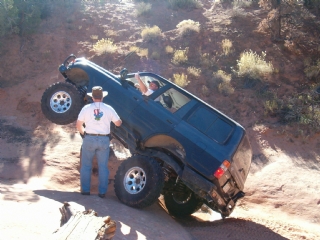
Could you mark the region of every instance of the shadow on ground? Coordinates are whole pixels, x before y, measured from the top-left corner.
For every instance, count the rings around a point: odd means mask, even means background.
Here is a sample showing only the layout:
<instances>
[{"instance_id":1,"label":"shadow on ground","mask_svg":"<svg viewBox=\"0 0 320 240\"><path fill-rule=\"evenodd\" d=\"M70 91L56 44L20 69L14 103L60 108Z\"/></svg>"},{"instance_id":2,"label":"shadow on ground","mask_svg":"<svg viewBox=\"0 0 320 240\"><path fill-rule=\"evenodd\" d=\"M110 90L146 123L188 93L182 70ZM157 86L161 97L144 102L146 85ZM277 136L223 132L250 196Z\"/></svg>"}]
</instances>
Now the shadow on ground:
<instances>
[{"instance_id":1,"label":"shadow on ground","mask_svg":"<svg viewBox=\"0 0 320 240\"><path fill-rule=\"evenodd\" d=\"M281 240L286 239L264 226L251 221L233 218L229 218L224 220L208 221L204 221L198 218L192 216L182 219L176 219L170 216L160 204L153 204L152 206L142 209L137 209L129 207L121 203L114 194L113 190L109 191L105 199L101 199L97 195L83 196L76 192L68 192L45 190L35 190L35 194L61 202L75 202L85 207L87 209L92 209L98 213L98 216L109 216L117 222L117 230L114 239L139 239L144 237L147 239L190 239L194 240L199 239L221 239L277 239Z\"/></svg>"}]
</instances>

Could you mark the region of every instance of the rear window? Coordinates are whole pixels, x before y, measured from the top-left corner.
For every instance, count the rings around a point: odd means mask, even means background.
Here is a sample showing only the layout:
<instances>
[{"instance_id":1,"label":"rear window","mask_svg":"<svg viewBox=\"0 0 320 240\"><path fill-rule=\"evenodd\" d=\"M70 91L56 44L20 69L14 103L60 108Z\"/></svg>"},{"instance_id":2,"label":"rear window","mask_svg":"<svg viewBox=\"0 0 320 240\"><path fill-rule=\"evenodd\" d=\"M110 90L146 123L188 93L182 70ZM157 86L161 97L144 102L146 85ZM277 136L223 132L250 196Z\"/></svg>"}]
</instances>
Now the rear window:
<instances>
[{"instance_id":1,"label":"rear window","mask_svg":"<svg viewBox=\"0 0 320 240\"><path fill-rule=\"evenodd\" d=\"M225 121L215 112L211 109L208 109L204 107L200 107L191 115L187 121L190 124L206 135L219 143L223 143L227 140L231 133L233 129L233 126L229 123Z\"/></svg>"}]
</instances>

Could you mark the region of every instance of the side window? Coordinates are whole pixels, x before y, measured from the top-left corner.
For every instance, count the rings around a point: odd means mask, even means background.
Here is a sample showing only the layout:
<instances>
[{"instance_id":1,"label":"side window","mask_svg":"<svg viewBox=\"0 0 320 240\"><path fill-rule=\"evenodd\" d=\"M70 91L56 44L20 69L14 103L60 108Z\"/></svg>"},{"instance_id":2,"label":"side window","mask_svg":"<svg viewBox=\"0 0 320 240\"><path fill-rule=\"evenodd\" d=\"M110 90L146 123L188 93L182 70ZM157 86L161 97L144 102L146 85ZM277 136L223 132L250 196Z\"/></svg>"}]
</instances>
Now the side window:
<instances>
[{"instance_id":1,"label":"side window","mask_svg":"<svg viewBox=\"0 0 320 240\"><path fill-rule=\"evenodd\" d=\"M173 88L170 88L170 89L163 93L160 97L160 102L164 108L173 113L177 112L178 110L190 101L190 98L184 95Z\"/></svg>"},{"instance_id":2,"label":"side window","mask_svg":"<svg viewBox=\"0 0 320 240\"><path fill-rule=\"evenodd\" d=\"M159 82L160 88L164 86L165 84L150 76L140 76L141 79L145 85L146 86L148 87L150 82L155 81ZM128 81L129 85L130 85L138 89L139 89L138 85L139 87L138 81L134 78L136 77L133 77L125 79Z\"/></svg>"},{"instance_id":3,"label":"side window","mask_svg":"<svg viewBox=\"0 0 320 240\"><path fill-rule=\"evenodd\" d=\"M209 137L222 144L226 141L232 132L233 128L233 126L218 116L218 114L211 110L203 107L200 107L191 115L187 121L190 124Z\"/></svg>"}]
</instances>

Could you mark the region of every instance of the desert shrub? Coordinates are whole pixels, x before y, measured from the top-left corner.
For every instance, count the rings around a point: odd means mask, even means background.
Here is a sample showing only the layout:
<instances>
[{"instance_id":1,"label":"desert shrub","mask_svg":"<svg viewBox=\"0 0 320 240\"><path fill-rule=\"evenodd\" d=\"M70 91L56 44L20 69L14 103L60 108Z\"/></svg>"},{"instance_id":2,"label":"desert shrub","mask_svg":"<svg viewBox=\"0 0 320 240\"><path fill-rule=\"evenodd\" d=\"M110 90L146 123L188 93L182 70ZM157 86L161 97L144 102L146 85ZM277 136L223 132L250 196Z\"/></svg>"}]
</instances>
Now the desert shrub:
<instances>
[{"instance_id":1,"label":"desert shrub","mask_svg":"<svg viewBox=\"0 0 320 240\"><path fill-rule=\"evenodd\" d=\"M168 0L169 6L174 9L182 8L183 9L189 9L200 8L202 5L199 1L195 0Z\"/></svg>"},{"instance_id":2,"label":"desert shrub","mask_svg":"<svg viewBox=\"0 0 320 240\"><path fill-rule=\"evenodd\" d=\"M231 84L231 74L228 74L222 70L218 70L218 71L213 73L213 81L212 79L213 86L217 86L218 87L218 91L223 94L226 95L232 94L234 91L234 89Z\"/></svg>"},{"instance_id":3,"label":"desert shrub","mask_svg":"<svg viewBox=\"0 0 320 240\"><path fill-rule=\"evenodd\" d=\"M272 116L273 116L278 113L279 109L279 104L277 100L275 99L269 99L271 100L266 100L264 103L264 111L266 115L268 114Z\"/></svg>"},{"instance_id":4,"label":"desert shrub","mask_svg":"<svg viewBox=\"0 0 320 240\"><path fill-rule=\"evenodd\" d=\"M98 35L92 35L89 37L93 40L97 40L98 39Z\"/></svg>"},{"instance_id":5,"label":"desert shrub","mask_svg":"<svg viewBox=\"0 0 320 240\"><path fill-rule=\"evenodd\" d=\"M192 75L196 77L199 77L201 73L201 69L199 68L194 67L192 66L193 67L188 67L187 70L188 74Z\"/></svg>"},{"instance_id":6,"label":"desert shrub","mask_svg":"<svg viewBox=\"0 0 320 240\"><path fill-rule=\"evenodd\" d=\"M94 42L94 41L98 39L98 35L91 35L90 37L92 41L92 47Z\"/></svg>"},{"instance_id":7,"label":"desert shrub","mask_svg":"<svg viewBox=\"0 0 320 240\"><path fill-rule=\"evenodd\" d=\"M173 57L171 61L173 64L178 65L184 63L186 63L188 60L188 56L187 56L189 48L184 49L186 50L176 50L174 53Z\"/></svg>"},{"instance_id":8,"label":"desert shrub","mask_svg":"<svg viewBox=\"0 0 320 240\"><path fill-rule=\"evenodd\" d=\"M246 77L252 79L260 79L263 77L272 73L274 69L272 63L265 61L266 53L262 51L262 55L260 56L256 53L251 51L246 51L241 54L239 60L237 60L237 70L235 70L235 72L238 76L242 77Z\"/></svg>"},{"instance_id":9,"label":"desert shrub","mask_svg":"<svg viewBox=\"0 0 320 240\"><path fill-rule=\"evenodd\" d=\"M218 90L221 94L226 95L226 96L231 94L234 93L234 89L230 83L231 82L223 82L218 85Z\"/></svg>"},{"instance_id":10,"label":"desert shrub","mask_svg":"<svg viewBox=\"0 0 320 240\"><path fill-rule=\"evenodd\" d=\"M243 18L247 16L247 14L243 8L236 6L232 8L231 16L234 18Z\"/></svg>"},{"instance_id":11,"label":"desert shrub","mask_svg":"<svg viewBox=\"0 0 320 240\"><path fill-rule=\"evenodd\" d=\"M151 58L155 60L159 60L160 58L160 53L156 51L154 51L153 53L152 51Z\"/></svg>"},{"instance_id":12,"label":"desert shrub","mask_svg":"<svg viewBox=\"0 0 320 240\"><path fill-rule=\"evenodd\" d=\"M168 54L170 54L174 52L174 49L170 46L169 45L165 47L165 52Z\"/></svg>"},{"instance_id":13,"label":"desert shrub","mask_svg":"<svg viewBox=\"0 0 320 240\"><path fill-rule=\"evenodd\" d=\"M208 53L204 53L200 55L200 63L203 68L210 68L214 66L215 64L215 58L210 56L210 54Z\"/></svg>"},{"instance_id":14,"label":"desert shrub","mask_svg":"<svg viewBox=\"0 0 320 240\"><path fill-rule=\"evenodd\" d=\"M185 87L187 86L189 82L187 78L189 77L186 74L182 73L180 74L173 74L173 80L174 78L173 82L181 87Z\"/></svg>"},{"instance_id":15,"label":"desert shrub","mask_svg":"<svg viewBox=\"0 0 320 240\"><path fill-rule=\"evenodd\" d=\"M93 50L98 54L96 55L101 55L107 53L113 53L117 50L117 46L114 45L112 40L110 39L104 39L104 38L100 40L95 44L93 46Z\"/></svg>"},{"instance_id":16,"label":"desert shrub","mask_svg":"<svg viewBox=\"0 0 320 240\"><path fill-rule=\"evenodd\" d=\"M320 59L319 59L314 63L312 63L310 59L306 59L304 62L305 67L304 72L307 77L307 78L311 79L315 79L319 77L320 75Z\"/></svg>"},{"instance_id":17,"label":"desert shrub","mask_svg":"<svg viewBox=\"0 0 320 240\"><path fill-rule=\"evenodd\" d=\"M162 34L160 29L159 27L155 25L156 26L150 27L146 27L146 28L142 30L141 34L142 38L146 41L153 41L161 37Z\"/></svg>"},{"instance_id":18,"label":"desert shrub","mask_svg":"<svg viewBox=\"0 0 320 240\"><path fill-rule=\"evenodd\" d=\"M134 46L133 46L129 48L130 52L135 52L138 56L143 57L149 58L148 57L149 52L147 48L141 48Z\"/></svg>"},{"instance_id":19,"label":"desert shrub","mask_svg":"<svg viewBox=\"0 0 320 240\"><path fill-rule=\"evenodd\" d=\"M106 29L108 30L104 30L105 35L108 37L114 36L118 36L118 32L114 30L110 29Z\"/></svg>"},{"instance_id":20,"label":"desert shrub","mask_svg":"<svg viewBox=\"0 0 320 240\"><path fill-rule=\"evenodd\" d=\"M202 95L208 97L210 94L209 88L205 85L202 85L201 90Z\"/></svg>"},{"instance_id":21,"label":"desert shrub","mask_svg":"<svg viewBox=\"0 0 320 240\"><path fill-rule=\"evenodd\" d=\"M223 41L222 39L222 44L223 54L227 56L228 55L232 52L232 45L233 47L232 41L228 39L224 39Z\"/></svg>"},{"instance_id":22,"label":"desert shrub","mask_svg":"<svg viewBox=\"0 0 320 240\"><path fill-rule=\"evenodd\" d=\"M19 18L18 13L19 10L18 9L14 4L13 0L9 0L7 1L3 1L2 5L1 3L0 6L0 36L7 35L5 34L12 33L18 33L19 31L19 29L15 22L17 22Z\"/></svg>"},{"instance_id":23,"label":"desert shrub","mask_svg":"<svg viewBox=\"0 0 320 240\"><path fill-rule=\"evenodd\" d=\"M254 1L249 1L243 0L245 1L233 1L232 4L233 8L237 7L240 8L247 8L251 6L253 2Z\"/></svg>"},{"instance_id":24,"label":"desert shrub","mask_svg":"<svg viewBox=\"0 0 320 240\"><path fill-rule=\"evenodd\" d=\"M145 15L149 13L150 13L151 8L151 4L149 3L142 2L136 5L135 14L137 17Z\"/></svg>"},{"instance_id":25,"label":"desert shrub","mask_svg":"<svg viewBox=\"0 0 320 240\"><path fill-rule=\"evenodd\" d=\"M176 26L181 36L185 36L190 34L191 33L195 33L193 32L199 33L200 29L200 23L198 22L196 22L190 19L186 20L184 20L177 24L177 26Z\"/></svg>"}]
</instances>

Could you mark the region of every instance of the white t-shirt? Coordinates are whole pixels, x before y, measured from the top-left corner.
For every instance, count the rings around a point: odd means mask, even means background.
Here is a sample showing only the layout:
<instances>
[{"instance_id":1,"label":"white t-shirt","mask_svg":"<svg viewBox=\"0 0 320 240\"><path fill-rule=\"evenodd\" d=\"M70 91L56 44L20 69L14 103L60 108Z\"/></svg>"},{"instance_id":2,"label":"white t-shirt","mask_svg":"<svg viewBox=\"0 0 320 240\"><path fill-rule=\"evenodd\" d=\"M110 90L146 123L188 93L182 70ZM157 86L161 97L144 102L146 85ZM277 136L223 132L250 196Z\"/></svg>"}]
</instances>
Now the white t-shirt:
<instances>
[{"instance_id":1,"label":"white t-shirt","mask_svg":"<svg viewBox=\"0 0 320 240\"><path fill-rule=\"evenodd\" d=\"M148 88L148 90L144 93L142 94L148 96L152 94L154 91ZM158 97L153 101L160 101L160 98Z\"/></svg>"},{"instance_id":2,"label":"white t-shirt","mask_svg":"<svg viewBox=\"0 0 320 240\"><path fill-rule=\"evenodd\" d=\"M86 126L85 125L85 129L86 133L95 134L109 134L110 132L110 125L111 121L115 122L121 119L120 118L113 108L110 106L101 102L94 102L83 107L78 116L78 120L84 122Z\"/></svg>"}]
</instances>

